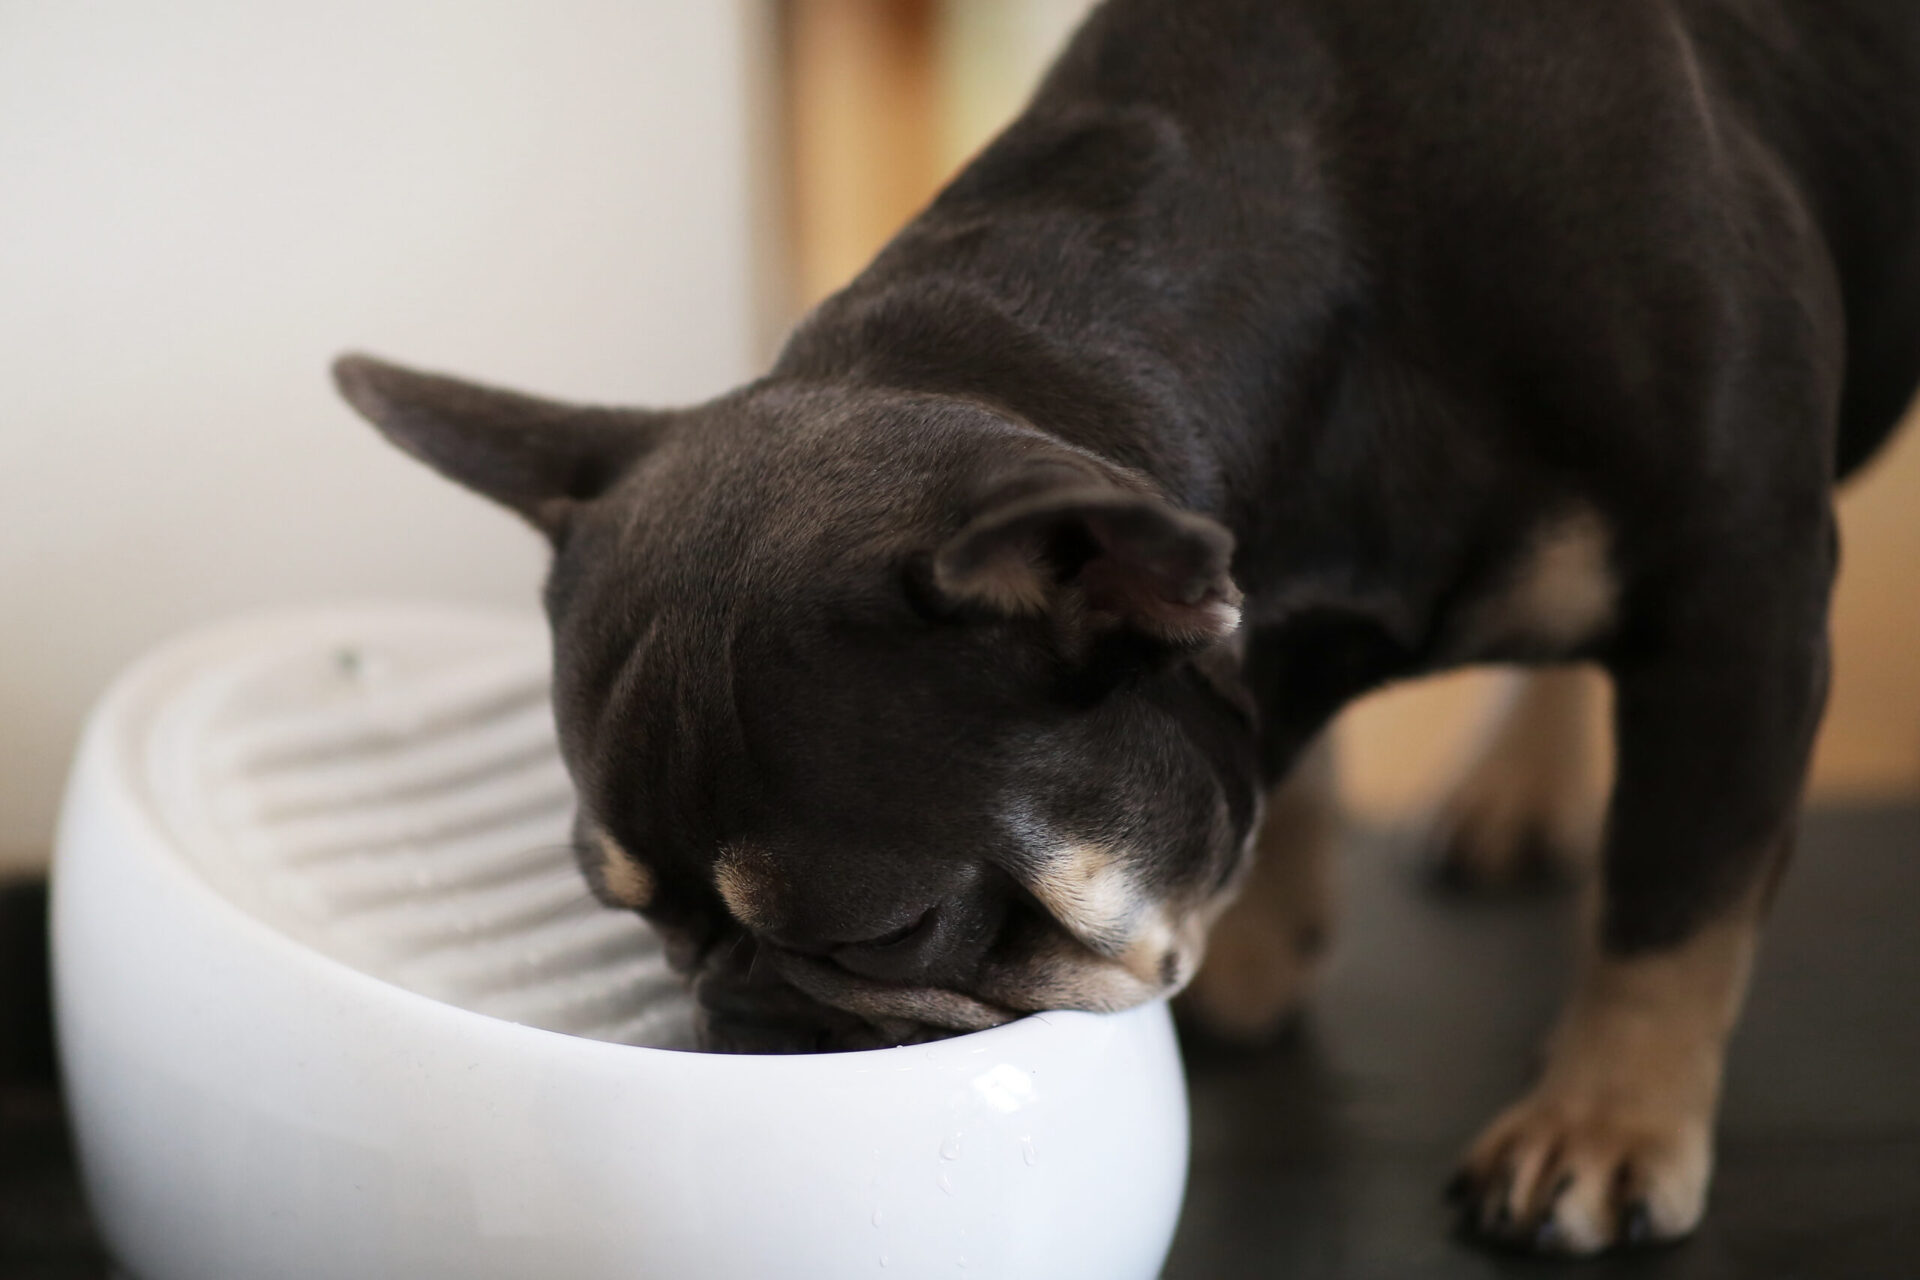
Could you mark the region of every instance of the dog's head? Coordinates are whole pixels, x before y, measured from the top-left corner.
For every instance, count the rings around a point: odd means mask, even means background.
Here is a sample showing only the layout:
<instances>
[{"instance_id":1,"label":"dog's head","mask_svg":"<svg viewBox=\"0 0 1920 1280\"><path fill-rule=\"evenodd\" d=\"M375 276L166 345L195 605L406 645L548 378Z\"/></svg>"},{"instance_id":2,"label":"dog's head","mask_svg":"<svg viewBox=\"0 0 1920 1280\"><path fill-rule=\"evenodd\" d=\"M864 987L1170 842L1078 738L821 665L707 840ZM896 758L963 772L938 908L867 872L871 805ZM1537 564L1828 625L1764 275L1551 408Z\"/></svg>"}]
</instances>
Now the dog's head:
<instances>
[{"instance_id":1,"label":"dog's head","mask_svg":"<svg viewBox=\"0 0 1920 1280\"><path fill-rule=\"evenodd\" d=\"M869 1046L978 1029L1039 1008L1119 1009L1179 988L1196 968L1206 928L1236 881L1257 802L1251 710L1225 642L1239 622L1227 532L1214 522L1173 508L1142 481L978 404L867 389L764 383L698 408L673 414L567 406L348 357L335 367L345 397L406 451L527 517L555 547L545 598L555 640L555 709L563 752L580 794L576 841L586 875L603 901L639 910L663 932L675 963L691 976L713 1047L774 1051Z\"/></svg>"}]
</instances>

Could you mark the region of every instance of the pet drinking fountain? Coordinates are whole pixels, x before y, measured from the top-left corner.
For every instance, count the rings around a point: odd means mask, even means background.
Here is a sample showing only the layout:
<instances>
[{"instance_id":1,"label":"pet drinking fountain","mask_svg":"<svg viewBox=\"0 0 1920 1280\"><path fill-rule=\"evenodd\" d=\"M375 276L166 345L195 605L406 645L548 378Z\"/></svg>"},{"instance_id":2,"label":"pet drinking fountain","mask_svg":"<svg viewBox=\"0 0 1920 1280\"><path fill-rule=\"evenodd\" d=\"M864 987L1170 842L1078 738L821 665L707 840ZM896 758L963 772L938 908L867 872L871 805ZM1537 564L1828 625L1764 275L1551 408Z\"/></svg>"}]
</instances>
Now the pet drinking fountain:
<instances>
[{"instance_id":1,"label":"pet drinking fountain","mask_svg":"<svg viewBox=\"0 0 1920 1280\"><path fill-rule=\"evenodd\" d=\"M1167 1010L1159 1003L1114 1016L1054 1012L932 1044L842 1054L754 1057L691 1053L689 1005L644 923L592 901L565 845L572 799L549 722L545 631L534 621L410 607L374 607L242 620L180 640L126 672L92 715L68 789L53 879L55 986L63 1070L85 1182L98 1225L121 1266L136 1280L380 1280L683 1277L711 1280L862 1276L1153 1277L1165 1256L1185 1183L1187 1126L1183 1081Z\"/></svg>"}]
</instances>

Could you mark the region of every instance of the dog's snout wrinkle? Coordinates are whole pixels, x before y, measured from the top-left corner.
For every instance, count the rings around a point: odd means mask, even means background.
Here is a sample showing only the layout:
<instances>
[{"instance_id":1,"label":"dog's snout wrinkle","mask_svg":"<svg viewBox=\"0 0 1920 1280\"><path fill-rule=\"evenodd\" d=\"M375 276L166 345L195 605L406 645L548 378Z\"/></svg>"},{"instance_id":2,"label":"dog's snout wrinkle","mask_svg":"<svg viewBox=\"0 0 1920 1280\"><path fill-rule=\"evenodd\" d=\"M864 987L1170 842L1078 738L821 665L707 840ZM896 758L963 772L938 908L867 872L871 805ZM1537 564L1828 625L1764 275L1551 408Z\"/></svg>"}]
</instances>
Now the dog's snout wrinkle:
<instances>
[{"instance_id":1,"label":"dog's snout wrinkle","mask_svg":"<svg viewBox=\"0 0 1920 1280\"><path fill-rule=\"evenodd\" d=\"M903 1022L954 1032L982 1030L1012 1020L1019 1013L949 989L892 985L861 977L829 964L790 953L772 952L773 963L788 981L805 993L826 1004L872 1020Z\"/></svg>"}]
</instances>

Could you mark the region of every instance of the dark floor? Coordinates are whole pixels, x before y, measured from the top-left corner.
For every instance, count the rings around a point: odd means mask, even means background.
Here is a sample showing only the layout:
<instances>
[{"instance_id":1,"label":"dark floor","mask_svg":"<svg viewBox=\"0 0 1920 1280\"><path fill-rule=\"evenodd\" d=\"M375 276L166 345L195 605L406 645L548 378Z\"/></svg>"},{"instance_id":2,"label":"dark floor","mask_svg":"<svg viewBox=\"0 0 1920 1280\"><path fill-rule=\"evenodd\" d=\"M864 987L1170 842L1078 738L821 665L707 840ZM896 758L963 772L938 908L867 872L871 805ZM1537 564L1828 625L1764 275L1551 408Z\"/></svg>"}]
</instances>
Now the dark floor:
<instances>
[{"instance_id":1,"label":"dark floor","mask_svg":"<svg viewBox=\"0 0 1920 1280\"><path fill-rule=\"evenodd\" d=\"M44 885L0 886L0 1276L7 1280L97 1280L107 1274L106 1260L93 1237L74 1177L64 1121L54 1084L53 1051L47 1001Z\"/></svg>"},{"instance_id":2,"label":"dark floor","mask_svg":"<svg viewBox=\"0 0 1920 1280\"><path fill-rule=\"evenodd\" d=\"M1536 1276L1678 1280L1896 1280L1920 1276L1920 809L1823 813L1809 820L1799 860L1780 900L1731 1070L1709 1222L1689 1244L1648 1257L1563 1265L1490 1255L1454 1240L1439 1192L1459 1146L1524 1082L1530 1053L1564 976L1566 900L1465 902L1426 895L1408 856L1390 842L1358 842L1348 861L1348 905L1336 961L1297 1042L1253 1056L1196 1053L1191 1063L1194 1142L1192 1185L1166 1280L1296 1279L1441 1280ZM7 1280L93 1280L106 1274L73 1181L44 1035L43 893L31 887L0 892L0 1276Z\"/></svg>"},{"instance_id":3,"label":"dark floor","mask_svg":"<svg viewBox=\"0 0 1920 1280\"><path fill-rule=\"evenodd\" d=\"M1440 1192L1460 1148L1525 1082L1532 1052L1566 975L1569 900L1465 902L1424 893L1407 852L1381 842L1350 851L1343 936L1299 1043L1249 1059L1190 1053L1194 1171L1167 1279L1420 1280L1549 1276L1675 1280L1892 1280L1920 1276L1920 809L1820 813L1810 818L1766 936L1747 1014L1732 1053L1719 1142L1719 1168L1705 1225L1691 1241L1660 1254L1568 1264L1495 1256L1453 1239Z\"/></svg>"}]
</instances>

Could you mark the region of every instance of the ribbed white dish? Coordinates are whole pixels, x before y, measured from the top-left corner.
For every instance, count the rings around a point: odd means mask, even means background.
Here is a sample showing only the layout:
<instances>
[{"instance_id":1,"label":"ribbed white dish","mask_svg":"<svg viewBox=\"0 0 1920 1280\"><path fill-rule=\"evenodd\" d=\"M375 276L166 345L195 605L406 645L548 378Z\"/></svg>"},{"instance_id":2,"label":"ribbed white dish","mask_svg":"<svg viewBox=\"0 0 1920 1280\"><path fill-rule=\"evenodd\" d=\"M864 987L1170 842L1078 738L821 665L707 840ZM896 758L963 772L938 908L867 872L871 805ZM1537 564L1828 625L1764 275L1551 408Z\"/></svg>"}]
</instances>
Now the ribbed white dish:
<instances>
[{"instance_id":1,"label":"ribbed white dish","mask_svg":"<svg viewBox=\"0 0 1920 1280\"><path fill-rule=\"evenodd\" d=\"M181 659L143 745L155 812L195 868L235 903L316 950L417 993L511 1021L599 1039L670 1047L688 1042L687 1009L655 939L635 915L604 909L591 898L566 845L573 799L551 726L545 629L532 620L389 617L372 633L350 616L329 627L304 619L249 626L243 655L223 644L219 660Z\"/></svg>"},{"instance_id":2,"label":"ribbed white dish","mask_svg":"<svg viewBox=\"0 0 1920 1280\"><path fill-rule=\"evenodd\" d=\"M850 1054L755 1059L686 1053L687 1004L643 924L591 901L565 847L571 799L547 718L544 632L536 623L417 608L370 608L241 621L184 639L128 671L94 712L68 790L54 880L55 983L64 1072L87 1185L99 1224L123 1265L142 1280L710 1277L916 1276L1151 1277L1163 1259L1184 1185L1186 1118L1179 1064L1163 1006L1107 1017L1055 1013L932 1045Z\"/></svg>"}]
</instances>

